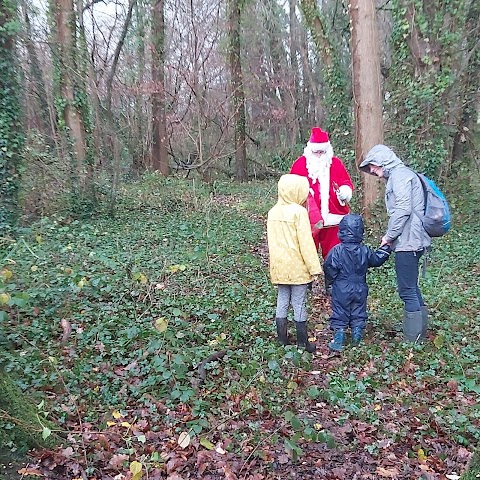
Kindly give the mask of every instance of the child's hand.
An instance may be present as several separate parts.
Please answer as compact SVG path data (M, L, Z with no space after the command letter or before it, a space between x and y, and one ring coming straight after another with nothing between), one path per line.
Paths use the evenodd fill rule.
M392 250L391 251L391 247L389 243L385 244L379 247L379 250L385 251L386 253L390 254Z
M391 246L391 242L387 240L385 236L383 236L381 242L380 247L384 247L382 246L387 245Z

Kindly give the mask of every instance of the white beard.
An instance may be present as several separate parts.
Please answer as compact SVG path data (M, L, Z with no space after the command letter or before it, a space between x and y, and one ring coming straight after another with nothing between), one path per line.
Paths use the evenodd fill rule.
M307 145L303 154L306 159L306 166L308 173L308 177L312 179L312 184L319 183L321 209L321 216L326 222L330 211L328 207L329 203L330 179L330 167L332 163L333 153L333 148L329 144L327 151L320 156L313 153L310 146Z
M327 151L320 156L313 153L310 146L306 146L303 153L306 159L306 166L308 173L308 175L311 179L314 185L317 181L321 184L321 179L326 176L330 177L329 176L329 170L332 162L333 154L333 149L330 145Z

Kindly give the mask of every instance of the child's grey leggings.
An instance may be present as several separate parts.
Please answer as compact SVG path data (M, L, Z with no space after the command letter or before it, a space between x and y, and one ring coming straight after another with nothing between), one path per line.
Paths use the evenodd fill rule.
M295 285L278 284L278 291L276 313L276 318L287 318L288 310L291 303L294 313L294 322L305 322L307 319L306 302L307 284Z

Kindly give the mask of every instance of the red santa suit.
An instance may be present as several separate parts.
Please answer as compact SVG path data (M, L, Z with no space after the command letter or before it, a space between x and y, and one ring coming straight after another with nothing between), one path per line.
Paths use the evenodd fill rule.
M309 208L309 213L312 225L312 234L317 248L321 246L322 255L324 259L332 247L341 242L338 238L338 225L344 215L349 213L348 202L352 199L353 183L341 160L333 155L333 150L328 137L328 133L323 131L319 127L314 127L309 141L302 156L293 163L290 173L307 177L310 185L310 195L307 202L316 208Z

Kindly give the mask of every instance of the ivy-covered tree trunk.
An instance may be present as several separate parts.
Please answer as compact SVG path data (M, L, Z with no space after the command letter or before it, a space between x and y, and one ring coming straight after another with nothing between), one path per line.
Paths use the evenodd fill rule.
M292 75L293 106L294 120L292 124L290 139L292 144L300 143L308 130L308 126L305 126L305 121L304 117L301 113L300 73L298 59L299 50L298 39L298 21L296 13L297 0L289 0L289 21L290 35L289 39L290 57L290 64Z
M321 14L319 9L315 0L301 0L301 7L305 22L308 26L314 41L317 53L322 62L322 72L324 83L324 101L326 113L326 124L321 126L330 131L334 139L336 148L340 148L339 144L344 137L345 132L350 133L351 127L350 91L347 74L340 61L340 48L335 43L329 33L325 19Z
M267 74L270 78L270 90L276 110L282 112L291 125L289 134L294 133L295 123L295 116L293 96L290 89L291 80L289 76L293 77L292 73L287 73L288 57L285 47L284 34L284 28L282 23L284 13L276 0L265 0L264 18L265 32L267 36L269 47L265 56L266 62ZM268 132L276 144L281 144L285 134L285 129L283 125L279 123L278 125L272 125Z
M466 46L465 50L461 56L465 65L465 70L462 76L461 89L461 93L458 97L460 102L460 111L456 123L456 130L454 138L451 157L451 162L443 170L447 172L465 157L470 150L472 158L479 157L480 145L480 125L477 119L480 118L480 44L478 40L478 35L468 35L466 39ZM480 31L480 5L478 1L471 1L468 11L465 30L468 32ZM476 167L480 167L480 160L478 160Z
M19 84L18 80L15 50L15 41L19 23L16 17L16 0L0 0L0 238L9 233L16 222L18 214L18 192L20 180L19 169L24 139L20 123Z
M247 181L246 136L246 124L245 99L240 52L241 48L240 33L240 23L241 17L240 0L228 0L229 26L229 53L232 95L232 100L234 123L234 137L235 153L236 179L241 182Z
M32 100L25 103L30 106L30 115L34 127L44 136L45 140L48 144L53 146L53 139L55 136L50 116L50 109L42 71L38 60L38 56L33 38L33 34L30 19L29 5L26 0L22 0L22 8L23 20L25 28L25 37L24 41L26 49L28 55L30 88L28 94Z
M152 74L155 90L152 96L153 138L152 141L152 168L159 171L163 176L168 176L170 172L167 147L166 121L165 102L166 104L165 89L165 30L164 7L164 0L153 0L152 9L152 16L153 20L152 29Z
M87 41L86 29L84 21L84 4L83 0L77 0L77 11L82 13L78 15L79 61L83 67L82 76L87 79L88 89L88 97L92 114L90 133L90 145L93 145L89 152L90 161L88 162L89 180L93 185L93 176L97 173L106 150L104 147L103 134L103 125L101 112L99 91L97 77L93 60L93 56L90 54Z
M67 142L66 148L73 158L72 171L73 189L81 192L84 192L86 173L86 144L84 123L81 110L77 104L80 93L76 87L77 64L76 41L76 18L73 0L51 0L51 8L55 25L54 48L55 76L58 88L56 102L56 106L60 120Z
M146 106L142 90L145 80L146 50L145 33L146 29L147 7L143 1L140 0L136 2L135 11L136 43L137 79L138 83L141 87L135 99L135 111L134 132L133 162L132 167L135 174L137 175L144 171L149 161L147 157L148 141L146 140L149 129L149 125L145 119Z
M38 412L35 406L26 396L14 383L10 377L0 367L0 456L8 455L8 451L2 451L1 447L5 447L12 443L20 450L41 446L53 446L56 442L56 438L50 435L52 425L44 419L40 424ZM48 435L42 436L43 431L48 431Z
M388 77L386 105L392 127L389 142L397 145L403 158L413 166L432 176L439 172L448 173L455 136L466 122L462 118L462 106L471 101L465 94L466 73L470 60L474 61L473 53L478 49L478 36L472 35L478 24L478 2L466 0L392 0L391 9L393 22L392 43L392 63ZM477 16L472 23L468 21L468 12L477 9Z
M380 62L376 24L375 5L373 0L351 0L350 9L352 32L351 49L352 49L354 106L355 124L355 154L357 162L361 162L368 150L375 145L383 142L383 128L382 105L380 78ZM370 175L363 175L363 206L367 218L379 195L378 181Z

